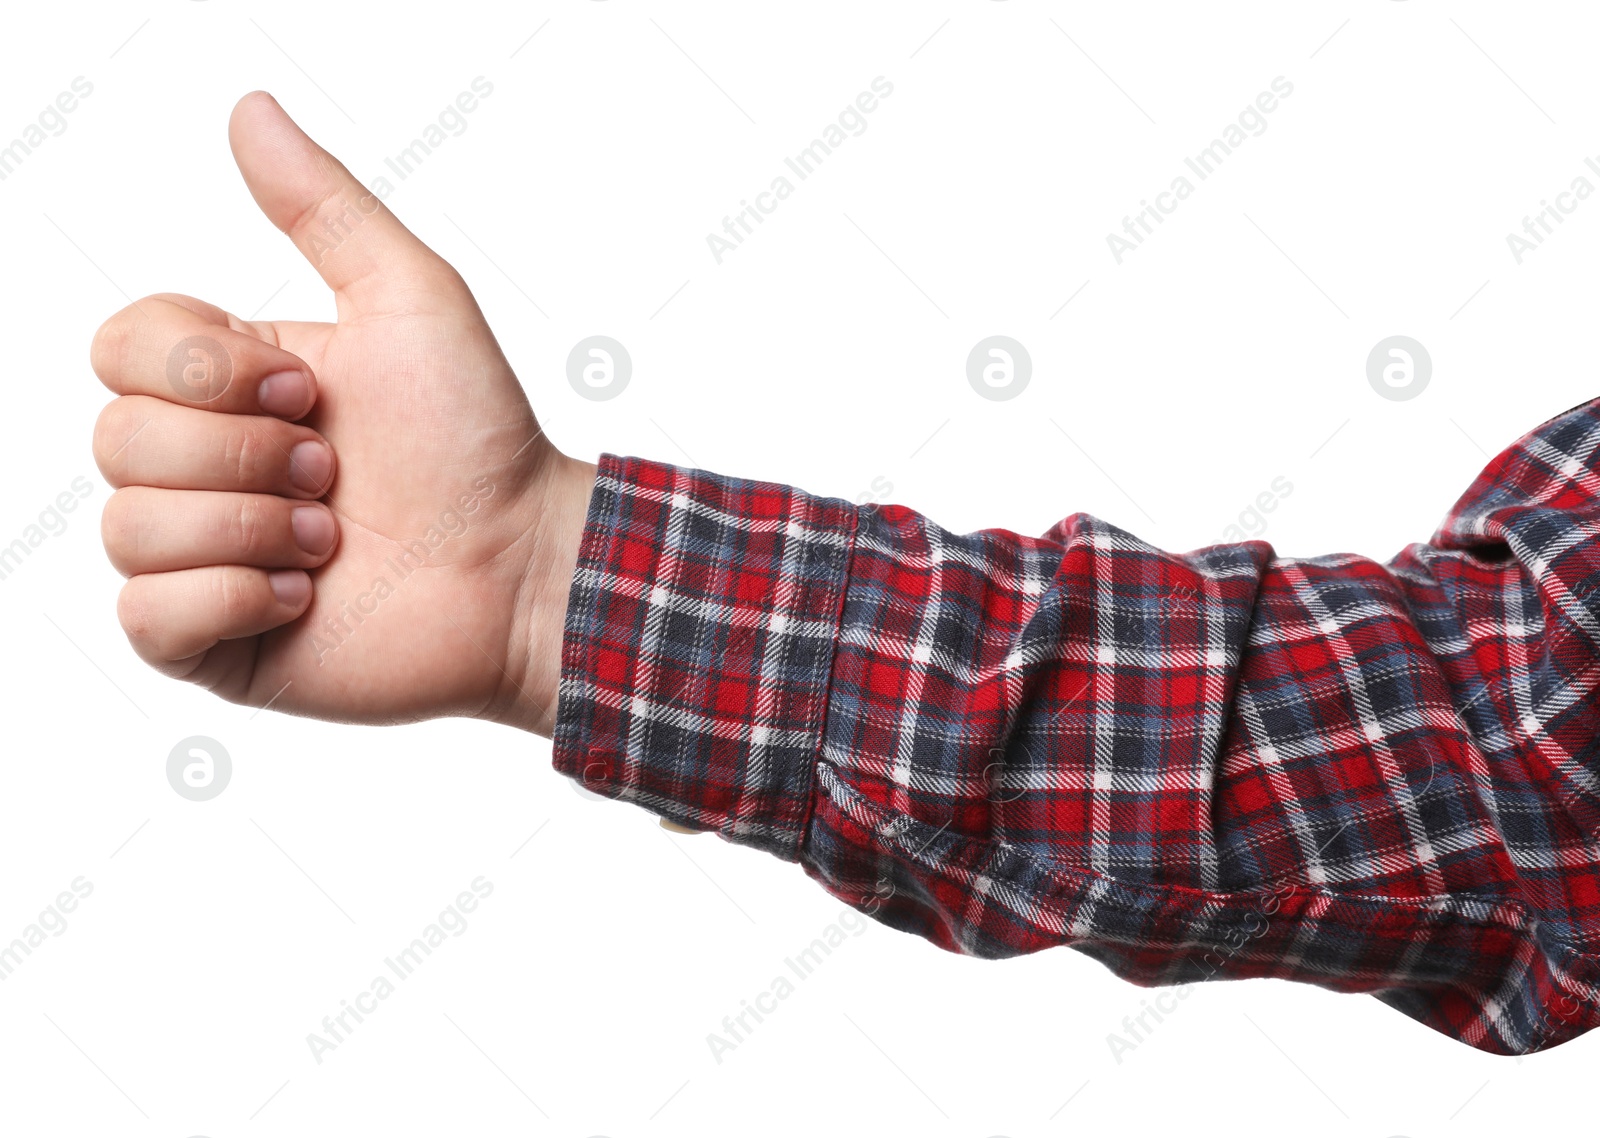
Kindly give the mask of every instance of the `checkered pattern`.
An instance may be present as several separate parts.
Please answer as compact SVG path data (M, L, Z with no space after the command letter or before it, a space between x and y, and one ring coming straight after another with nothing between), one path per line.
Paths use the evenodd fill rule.
M1266 975L1368 993L1446 1034L1489 1052L1524 1053L1555 1045L1600 1023L1600 601L1600 400L1551 420L1489 464L1433 537L1384 564L1349 555L1287 560L1261 541L1168 554L1107 523L1077 513L1036 539L996 529L958 536L903 506L861 507L782 486L604 454L566 614L555 765L599 792L798 863L831 893L886 923L958 952L995 958L1071 944L1139 985Z

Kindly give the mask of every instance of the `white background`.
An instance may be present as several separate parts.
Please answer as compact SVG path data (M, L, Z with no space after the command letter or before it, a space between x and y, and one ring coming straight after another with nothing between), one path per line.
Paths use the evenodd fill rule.
M1081 509L1177 551L1211 543L1280 475L1293 485L1260 534L1284 554L1392 553L1430 533L1487 458L1537 423L1591 396L1600 202L1585 202L1519 266L1505 239L1600 154L1596 15L1584 6L1403 3L1094 6L1029 2L732 4L247 4L172 1L8 8L0 96L1 144L83 75L94 91L0 186L7 352L0 545L14 539L79 475L95 488L69 522L0 584L4 725L0 779L0 943L17 935L78 875L94 887L69 921L0 986L0 1127L14 1133L128 1135L894 1133L945 1135L1278 1131L1362 1135L1503 1134L1589 1088L1600 1034L1521 1062L1480 1055L1364 998L1265 980L1203 986L1120 1063L1106 1040L1148 995L1067 949L1002 963L963 959L876 924L848 941L720 1065L705 1041L842 910L795 867L709 837L668 837L644 811L582 797L550 769L548 742L467 720L380 731L254 713L145 671L122 639L95 521L108 493L89 454L91 423L108 396L86 365L93 329L132 298L173 289L261 317L332 318L332 300L289 242L258 215L229 158L224 124L237 96L262 86L366 180L481 75L494 92L387 202L467 276L557 445L572 454L633 453L857 499L875 485L954 530L1001 526L1032 534ZM305 1041L479 874L495 890L454 938L319 1065ZM743 245L717 265L705 239L881 74L895 92ZM1119 266L1105 240L1280 75L1294 88L1250 139ZM623 341L635 361L630 387L608 403L581 399L563 373L572 344L597 332ZM1019 399L988 402L966 384L966 353L994 333L1026 344L1035 372ZM197 733L224 743L236 768L224 794L197 805L167 786L167 751ZM1395 333L1425 344L1435 371L1421 397L1393 402L1368 386L1367 352Z

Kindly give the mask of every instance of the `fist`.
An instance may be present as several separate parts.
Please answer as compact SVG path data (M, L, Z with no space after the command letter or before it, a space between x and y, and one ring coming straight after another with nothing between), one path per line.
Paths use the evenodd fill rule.
M111 317L94 336L90 364L115 397L94 426L94 458L114 492L103 513L103 540L111 563L127 578L118 600L119 619L137 655L166 674L200 684L231 701L348 722L401 722L442 715L479 715L548 734L554 717L562 618L595 467L563 456L546 438L465 282L336 161L299 130L271 97L258 91L239 101L228 126L234 158L258 207L308 258L337 299L336 323L246 321L210 303L174 293L148 297Z

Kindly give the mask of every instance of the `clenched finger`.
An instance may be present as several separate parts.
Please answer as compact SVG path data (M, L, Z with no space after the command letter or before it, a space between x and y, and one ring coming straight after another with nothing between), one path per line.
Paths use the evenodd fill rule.
M105 407L95 427L94 454L102 474L115 487L138 485L177 489L231 491L276 494L299 498L320 498L333 483L335 460L332 448L314 430L271 417L217 414L145 396L123 396Z
M100 327L91 344L91 366L103 383L118 395L144 395L224 413L267 414L293 420L305 416L316 400L316 385L310 366L293 354L261 338L241 321L238 327L214 323L195 311L187 297L184 304L160 296L150 297L115 314Z
M310 575L299 569L271 570L241 566L213 566L135 576L127 581L118 597L118 617L134 651L147 663L171 675L184 675L193 667L193 659L222 641L257 635L289 622L305 611L313 597Z
M110 562L126 576L216 565L315 568L329 559L337 539L337 522L331 510L323 504L263 494L177 490L130 485L113 493L102 513L102 536Z

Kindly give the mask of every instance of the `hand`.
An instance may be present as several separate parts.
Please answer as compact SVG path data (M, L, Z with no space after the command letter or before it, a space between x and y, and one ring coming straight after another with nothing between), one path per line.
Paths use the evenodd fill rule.
M90 352L95 373L116 395L96 424L93 453L114 493L103 511L103 536L109 559L126 576L117 611L134 650L159 671L197 683L234 702L346 722L393 723L447 715L487 717L548 735L553 724L563 616L595 467L564 456L544 437L519 384L463 279L291 121L271 96L256 91L236 105L228 129L235 159L260 210L295 242L337 297L337 323L245 321L201 300L173 294L154 295L113 316L97 333Z

